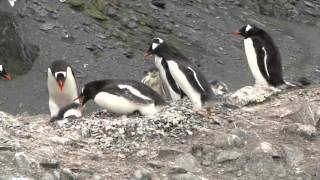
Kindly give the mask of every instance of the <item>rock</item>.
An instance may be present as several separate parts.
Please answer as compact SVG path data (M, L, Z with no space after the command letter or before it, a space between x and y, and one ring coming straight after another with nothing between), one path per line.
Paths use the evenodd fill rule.
M303 151L299 150L301 149L297 147L292 145L282 145L284 151L286 156L286 162L292 167L297 167L304 159L304 155Z
M111 17L116 17L117 16L117 12L115 8L111 7L108 7L106 10L106 15L110 16Z
M131 29L137 28L138 26L136 22L136 21L131 20L129 21L128 22L126 26Z
M54 169L59 168L60 164L59 161L52 159L42 159L39 164L43 167L46 168Z
M145 150L141 150L139 151L138 151L136 155L139 157L143 157L147 155L148 153L149 152Z
M168 156L175 156L184 152L182 151L181 150L167 147L163 147L159 150L158 154L159 158L164 158Z
M62 169L60 175L62 180L75 180L78 178L76 176L71 170L67 169Z
M58 144L67 145L71 145L73 143L71 139L62 137L55 136L53 137L49 137L48 139L53 142Z
M283 130L288 133L297 134L307 139L311 139L315 137L317 135L316 128L315 126L311 125L306 125L299 123L294 123L296 124L291 124L287 126L285 126Z
M280 150L276 147L274 147L271 143L263 141L264 142L262 142L254 149L253 153L264 153L269 155L274 158L279 158L281 157L281 153L279 152Z
M216 158L216 162L219 163L223 163L227 161L230 161L235 160L242 156L242 153L235 151L224 151L220 152Z
M163 0L152 0L151 2L153 5L162 9L165 9L165 1Z
M168 172L166 173L171 174L184 174L189 172L185 169L177 166L170 166Z
M147 169L138 169L140 170L136 170L134 173L133 178L132 176L131 180L152 180L152 175L151 171L150 171Z
M197 176L191 173L186 173L184 174L177 174L169 176L170 178L168 179L173 180L205 180L207 179L199 176Z
M19 152L15 154L14 158L16 165L20 168L29 168L31 163L31 162L28 157L24 152Z
M200 163L199 163L195 157L188 153L184 153L186 154L181 154L176 157L174 162L176 166L183 168L188 171L194 173L202 171Z
M227 98L228 103L238 106L243 106L251 104L255 104L263 102L269 98L271 96L276 94L280 92L280 90L276 88L272 87L251 86L246 86L238 90L234 93L228 96L228 100Z
M35 180L32 178L24 177L18 176L20 177L8 176L0 176L0 180Z
M156 168L160 168L165 167L165 164L159 161L150 161L147 163L147 167L148 166L155 169Z
M58 26L57 23L51 22L46 22L42 24L41 23L40 28L41 30L46 31L51 30Z
M239 136L232 134L228 134L219 132L214 134L214 142L213 142L215 146L221 148L225 149L228 148L239 147L243 146L244 142L243 141Z
M316 103L301 102L301 103L296 105L297 107L294 113L290 114L288 117L294 121L292 122L315 126L317 122L320 117L320 113L318 111L318 104Z

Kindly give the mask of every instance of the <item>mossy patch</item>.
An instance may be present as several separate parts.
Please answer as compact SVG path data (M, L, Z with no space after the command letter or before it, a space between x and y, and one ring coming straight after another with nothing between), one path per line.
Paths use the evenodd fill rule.
M91 1L86 6L86 11L88 15L96 19L101 20L106 20L110 19L102 12L105 10L106 5L106 1L104 0L93 0Z
M78 10L84 10L85 6L85 0L68 0L67 2L71 8Z

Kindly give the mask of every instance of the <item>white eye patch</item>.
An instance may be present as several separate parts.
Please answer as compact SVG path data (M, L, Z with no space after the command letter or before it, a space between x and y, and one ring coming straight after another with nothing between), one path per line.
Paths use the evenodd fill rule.
M82 95L84 91L84 88L82 88L81 91Z
M65 79L66 75L66 72L62 71L58 71L60 72L55 72L55 78L57 78L59 74L62 74L64 77Z
M0 72L4 71L3 70L3 65L0 65Z
M245 32L246 32L250 31L253 27L252 26L248 24L245 30Z
M152 50L154 50L161 44L156 43L152 43Z

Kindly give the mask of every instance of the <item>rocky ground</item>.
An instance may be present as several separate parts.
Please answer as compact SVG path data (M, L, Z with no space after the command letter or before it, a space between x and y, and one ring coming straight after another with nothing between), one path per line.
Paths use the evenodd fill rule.
M171 104L158 115L147 117L132 115L126 118L112 115L105 112L94 113L79 119L71 119L50 123L47 115L30 116L26 114L15 116L2 112L0 124L0 175L0 179L11 179L15 177L21 177L25 180L30 179L130 179L134 180L163 179L201 180L208 179L270 179L315 180L320 179L320 168L319 164L320 156L319 120L320 116L319 105L320 87L309 87L309 88L285 92L269 97L267 102L234 109L218 105L209 117L202 117L191 111L189 102L185 100Z
M168 1L156 0L93 0L89 1L79 0L71 0L63 2L56 0L18 0L13 9L6 0L0 0L0 28L1 32L0 37L3 41L0 45L0 63L6 64L14 77L13 82L0 82L0 110L16 114L26 112L30 114L48 113L48 100L46 86L46 71L48 66L52 61L60 59L68 61L75 69L79 88L86 82L96 79L110 78L141 79L144 71L154 65L152 61L146 62L142 60L142 54L147 48L151 38L158 36L168 40L172 44L176 46L196 63L210 80L217 79L223 81L233 90L254 83L246 61L241 38L232 36L230 32L237 30L245 24L252 23L264 28L273 36L281 51L283 62L285 78L289 80L293 80L301 76L307 77L315 82L319 82L320 36L319 38L320 6L319 1L315 0L298 1L294 0L284 0L280 1L270 0L222 0L190 0L182 1L172 0Z

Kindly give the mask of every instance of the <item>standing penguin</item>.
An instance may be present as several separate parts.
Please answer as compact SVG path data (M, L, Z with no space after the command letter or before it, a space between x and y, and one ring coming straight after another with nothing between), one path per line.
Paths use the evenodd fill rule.
M78 98L80 101L82 107L85 103L91 99L93 99L96 104L106 109L111 112L119 114L126 115L138 111L143 115L149 115L156 114L166 103L162 97L149 87L140 82L135 81L131 80L121 80L108 79L102 80L94 81L87 83L82 90L81 94Z
M165 83L169 90L170 95L173 99L177 99L186 95L190 99L193 104L193 110L200 110L204 104L214 99L214 95L210 85L203 74L200 71L197 66L193 63L185 56L181 53L174 47L168 45L163 39L159 38L154 38L147 52L145 53L144 58L147 59L151 55L155 55L155 66L159 69L161 77Z
M48 69L48 77L47 81L49 97L49 107L51 115L51 117L53 117L57 116L61 108L63 108L70 104L72 104L74 99L78 96L77 87L75 79L74 74L70 65L68 65L65 61L59 60L53 62Z
M241 35L245 38L244 41L245 51L247 58L248 63L252 73L255 79L255 85L259 85L266 86L270 85L276 87L284 84L286 82L283 80L282 73L281 56L278 48L274 42L270 35L263 30L257 27L251 25L247 25L242 27L239 31L233 32L234 35Z
M12 78L10 74L6 71L3 65L0 65L0 76L2 77L6 80L12 80Z

